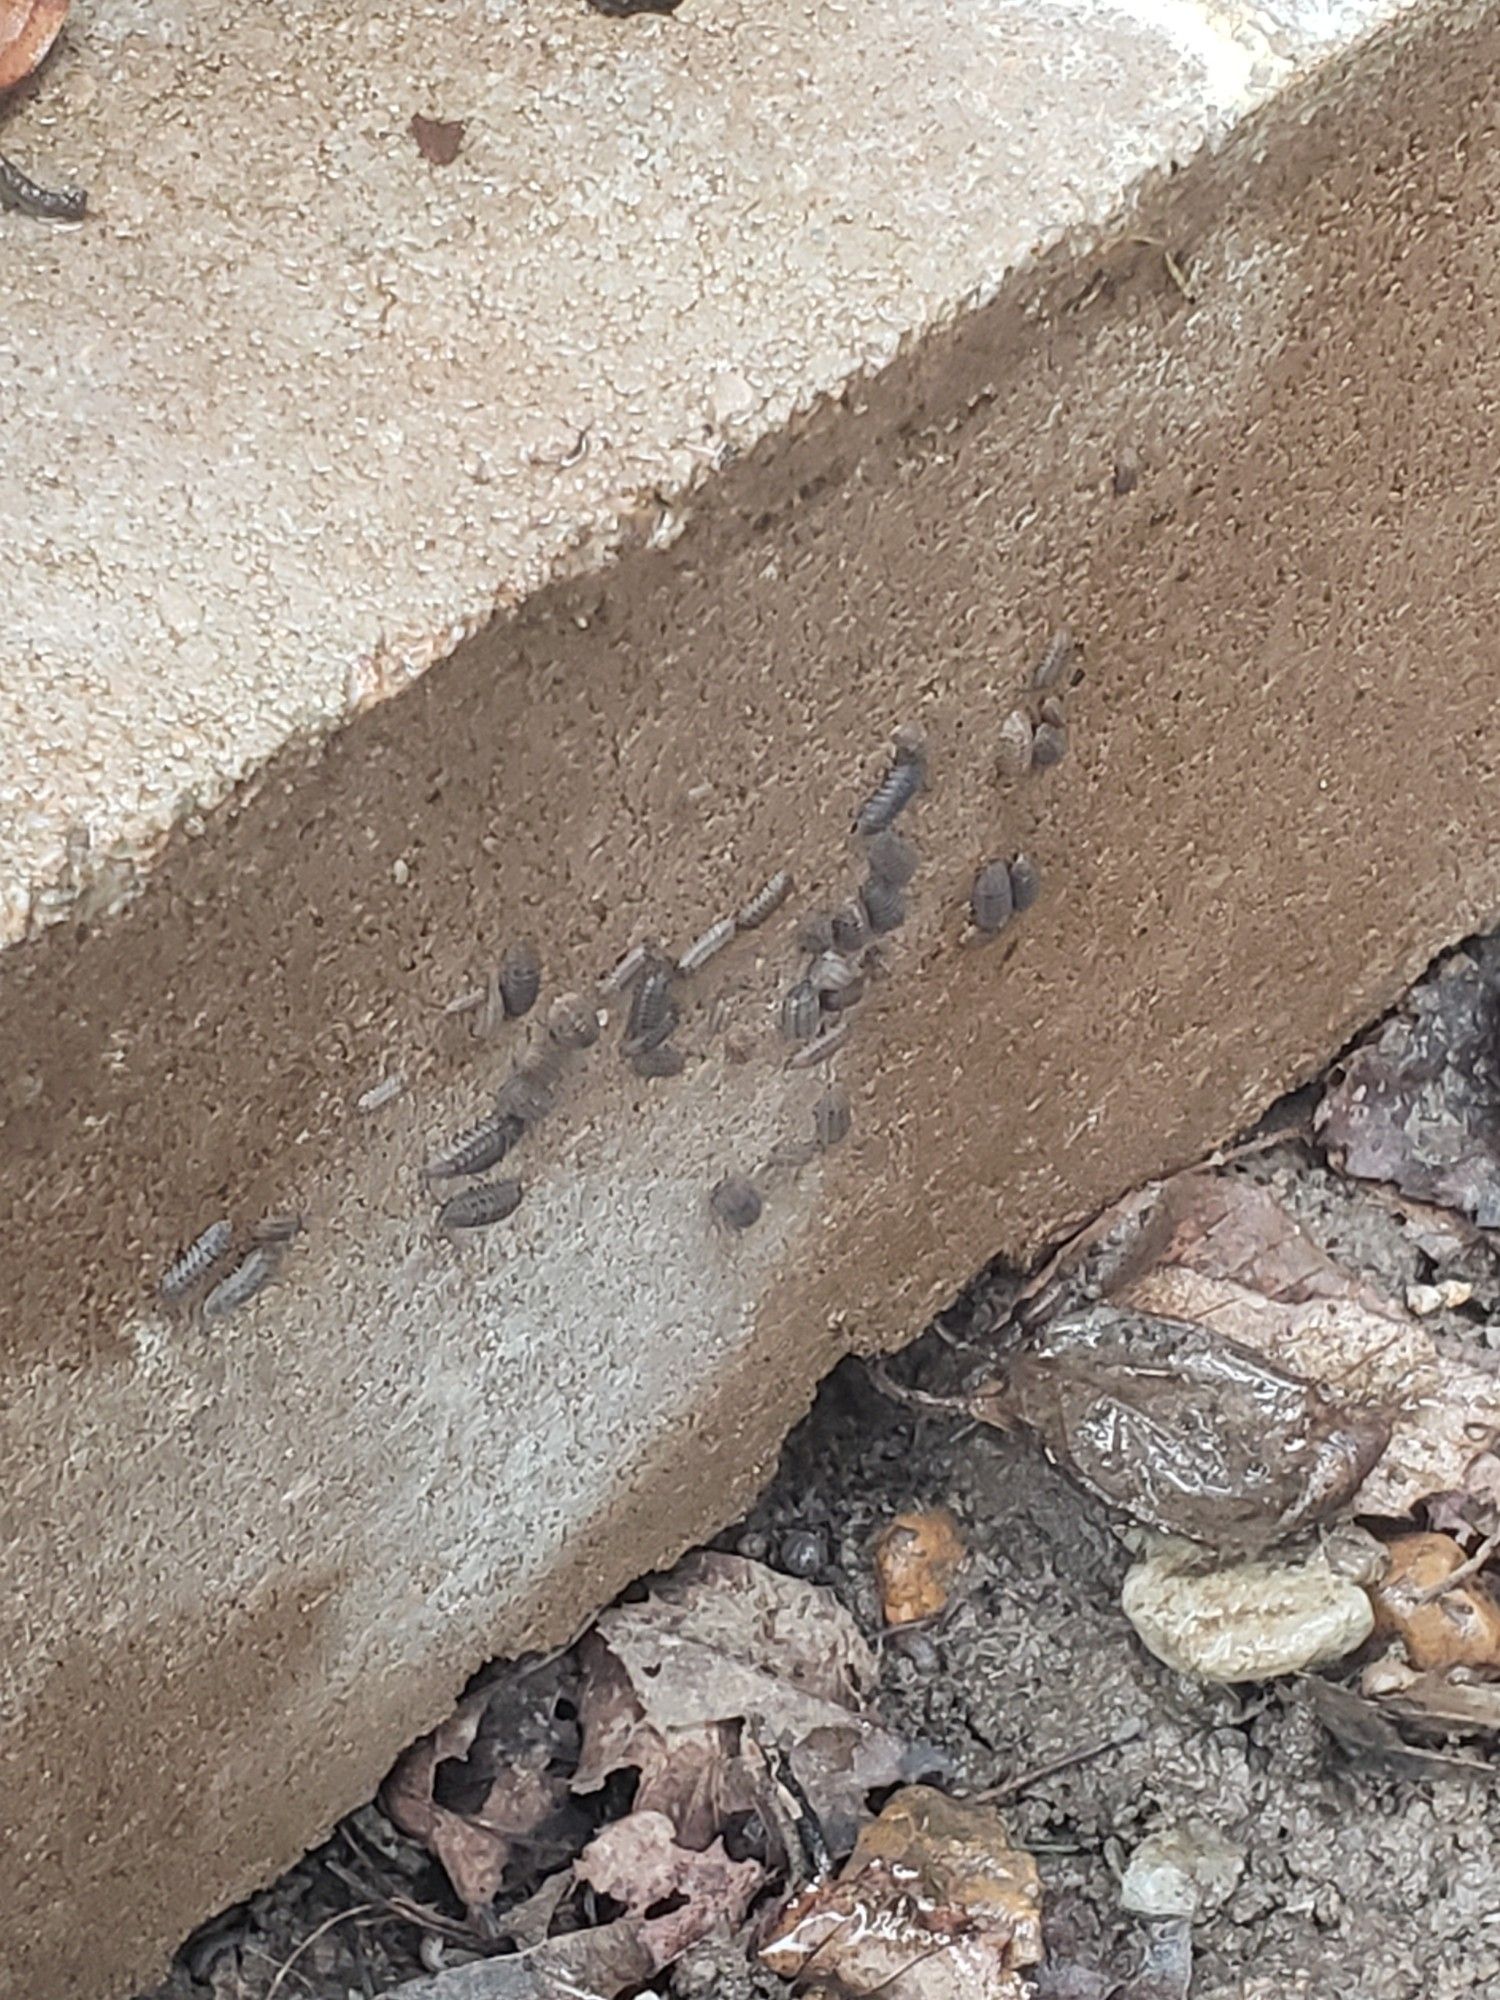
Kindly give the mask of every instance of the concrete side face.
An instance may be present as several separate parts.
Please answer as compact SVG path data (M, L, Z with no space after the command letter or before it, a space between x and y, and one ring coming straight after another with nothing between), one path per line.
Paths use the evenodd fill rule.
M832 1359L852 1346L896 1342L989 1255L1024 1253L1131 1182L1188 1157L1315 1065L1449 936L1492 917L1500 887L1492 659L1500 528L1485 427L1500 392L1500 304L1494 299L1496 19L1489 9L1365 58L1151 197L1117 243L1052 262L718 482L674 543L536 601L314 754L288 755L198 836L176 840L147 891L111 928L52 931L0 965L9 1100L0 1196L12 1250L0 1272L7 1549L0 1787L11 1910L1 1992L90 1996L140 1982L192 1922L279 1868L353 1803L485 1655L554 1638L624 1580L732 1514ZM681 1079L645 1084L619 1060L614 1023L521 1156L527 1199L498 1238L443 1243L415 1169L439 1140L483 1110L523 1031L477 1046L441 1008L521 930L539 939L551 989L584 984L643 934L682 943L783 865L795 899L692 983ZM799 967L792 923L858 882L849 812L905 721L927 730L932 783L909 817L925 857L906 924L834 1070L855 1101L850 1142L771 1188L762 1224L733 1241L707 1220L710 1184L803 1133L823 1077L785 1070L771 1008ZM207 1220L296 1207L310 1219L278 1286L215 1332L150 1305L156 1272ZM1047 630L1066 618L1084 644L1065 762L1008 787L995 780L995 732ZM1039 906L987 949L964 944L964 898L977 863L1024 847L1042 863ZM396 1072L405 1093L369 1115L354 1100ZM1139 484L1112 491L1122 447L1140 455Z

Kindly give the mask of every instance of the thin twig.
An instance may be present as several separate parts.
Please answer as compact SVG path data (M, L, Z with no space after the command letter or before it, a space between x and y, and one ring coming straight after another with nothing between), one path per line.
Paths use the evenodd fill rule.
M326 1933L341 1923L374 1911L376 1905L367 1903L338 1912L324 1921L303 1940L280 1967L267 1992L264 2000L275 2000L297 1960Z
M898 1383L890 1376L888 1363L883 1357L867 1359L867 1368L873 1384L892 1401L921 1411L934 1411L967 1418L973 1416L968 1399L936 1396Z
M1096 1758L1139 1738L1144 1732L1144 1724L1137 1721L1106 1737L1051 1760L999 1785L980 1792L966 1795L966 1802L993 1802L1019 1794L1039 1782L1060 1772Z
M1453 1570L1415 1595L1411 1602L1414 1607L1424 1606L1437 1600L1453 1588L1466 1581L1484 1567L1500 1544L1500 1530L1485 1537L1472 1554Z

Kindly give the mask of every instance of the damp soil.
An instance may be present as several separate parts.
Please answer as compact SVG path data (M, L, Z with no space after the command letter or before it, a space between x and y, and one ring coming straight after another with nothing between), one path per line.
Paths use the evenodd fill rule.
M1194 2000L1450 2000L1500 1992L1500 1819L1488 1775L1402 1775L1351 1759L1325 1736L1300 1680L1226 1689L1186 1682L1145 1653L1118 1607L1127 1554L1105 1509L1069 1484L1024 1438L891 1402L857 1360L838 1368L786 1447L776 1479L751 1514L714 1543L821 1581L845 1603L882 1654L881 1714L928 1750L938 1781L960 1791L1001 1785L1135 1728L1133 1738L1025 1787L1004 1809L1013 1838L1037 1856L1044 1887L1048 1959L1035 1984L1041 2000L1097 2000L1139 1967L1146 1934L1120 1907L1119 1877L1131 1849L1151 1832L1203 1820L1245 1852L1244 1874L1226 1906L1194 1927ZM369 1884L458 1915L439 1870L369 1805L280 1881L191 1940L151 2000L369 2000L464 1954L388 1914L352 1914ZM1307 1146L1293 1141L1253 1155L1238 1169L1270 1183L1309 1234L1390 1293L1431 1276L1431 1259L1397 1210L1331 1173ZM871 1565L872 1542L894 1512L912 1505L944 1504L959 1518L970 1550L961 1586L941 1622L896 1638L882 1637ZM899 1364L904 1379L941 1395L960 1386L992 1346L1016 1290L1013 1276L986 1273ZM683 2000L766 2000L789 1992L728 1942L700 1947L650 1990ZM1498 1282L1488 1251L1473 1251L1474 1307L1427 1324L1488 1357L1485 1322Z

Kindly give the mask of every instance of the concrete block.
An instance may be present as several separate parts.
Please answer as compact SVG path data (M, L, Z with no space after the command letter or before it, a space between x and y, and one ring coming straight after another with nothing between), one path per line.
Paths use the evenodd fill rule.
M835 1358L906 1337L990 1255L1022 1256L1132 1182L1188 1159L1315 1067L1449 937L1494 918L1500 878L1492 681L1498 520L1488 416L1500 394L1494 5L1095 3L689 0L677 17L606 21L573 0L353 0L333 11L79 1L61 55L3 133L30 172L91 185L96 214L78 231L0 215L0 509L6 555L0 775L0 1348L5 1588L0 1638L0 1820L8 1911L0 1993L95 1998L143 1983L193 1922L274 1874L359 1799L485 1656L559 1638L626 1579L733 1516ZM538 939L550 994L591 983L640 937L681 946L784 866L795 896L689 983L680 1078L645 1082L618 1055L618 1013L517 1157L526 1199L494 1236L444 1241L420 1163L489 1105L531 1021L478 1043L446 1008L521 933ZM763 1220L738 1238L711 1223L708 1189L804 1134L823 1076L787 1068L773 1009L800 969L794 923L858 887L851 815L903 723L926 731L931 782L907 817L925 859L835 1073L854 1103L849 1141L769 1183ZM221 1323L161 1309L152 1288L171 1255L221 1213L241 1231L285 1208L308 1217L274 1287ZM995 774L999 729L1049 631L1066 620L1081 642L1063 763L1006 785ZM985 948L965 942L965 897L981 862L1024 848L1042 865L1040 901ZM408 134L414 112L465 123L457 160L434 167Z

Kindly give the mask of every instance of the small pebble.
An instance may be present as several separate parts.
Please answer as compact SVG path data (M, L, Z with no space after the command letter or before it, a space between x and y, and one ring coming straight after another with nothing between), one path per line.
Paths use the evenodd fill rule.
M769 1540L765 1533L757 1530L746 1530L739 1535L736 1542L736 1550L739 1555L749 1560L764 1562L769 1554L770 1548Z
M792 1530L783 1536L780 1546L780 1566L786 1574L803 1579L813 1579L827 1567L828 1553L826 1538L813 1530Z

